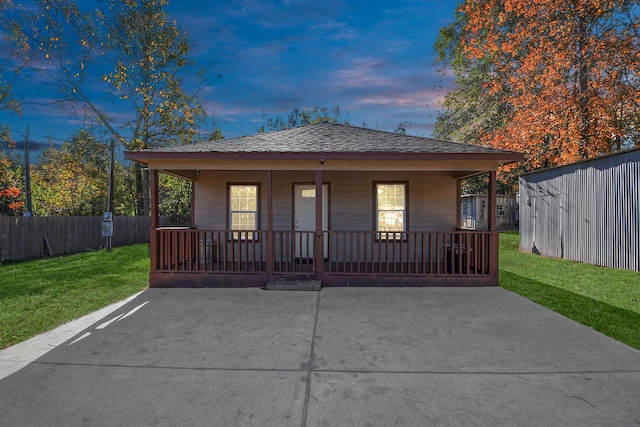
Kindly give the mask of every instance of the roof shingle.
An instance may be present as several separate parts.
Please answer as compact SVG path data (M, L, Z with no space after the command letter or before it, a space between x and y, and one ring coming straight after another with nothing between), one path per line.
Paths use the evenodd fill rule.
M393 133L347 125L328 123L319 123L299 127L223 140L216 140L189 145L155 149L151 152L182 153L201 153L205 152L216 153L396 153L400 154L425 153L512 153L507 151L484 147L438 140L429 138Z

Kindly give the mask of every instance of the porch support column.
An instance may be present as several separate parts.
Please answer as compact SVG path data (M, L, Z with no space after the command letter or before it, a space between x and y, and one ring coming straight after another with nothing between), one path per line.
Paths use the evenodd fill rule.
M497 279L499 266L498 264L499 252L499 234L496 225L496 212L497 190L497 186L496 171L494 170L489 173L488 203L487 210L487 222L488 226L487 229L491 232L490 269L490 274Z
M190 227L195 230L195 210L196 196L195 198L196 188L195 181L191 181L191 220Z
M461 227L461 193L462 189L461 184L461 179L456 179L456 228L458 231Z
M267 249L266 258L266 272L268 276L273 276L274 260L274 247L273 224L273 189L272 184L273 176L272 170L268 170L266 174L267 192L267 242L266 251Z
M322 229L323 219L323 177L322 170L316 170L315 175L316 197L316 212L315 216L316 221L315 228L314 259L315 273L317 280L323 280L324 270L324 234Z
M150 179L150 202L151 207L150 228L150 272L156 272L157 268L158 250L156 236L156 230L159 226L159 211L158 188L158 169L149 169Z

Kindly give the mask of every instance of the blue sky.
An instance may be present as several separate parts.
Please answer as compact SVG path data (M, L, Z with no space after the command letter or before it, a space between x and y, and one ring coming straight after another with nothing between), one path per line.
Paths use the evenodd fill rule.
M399 1L293 0L271 1L246 0L222 2L174 0L167 10L189 34L198 64L207 70L205 83L200 90L200 96L208 112L214 115L225 138L255 133L267 118L285 115L293 108L328 107L340 106L343 117L355 125L393 131L400 122L409 121L408 133L431 137L434 123L452 76L442 76L434 64L433 44L440 28L452 22L456 0ZM0 121L11 125L15 140L22 140L26 123L30 124L31 140L48 145L49 138L57 144L83 125L54 105L26 105L22 119L6 112L0 112ZM46 97L47 88L33 83L16 87L18 97L31 98Z

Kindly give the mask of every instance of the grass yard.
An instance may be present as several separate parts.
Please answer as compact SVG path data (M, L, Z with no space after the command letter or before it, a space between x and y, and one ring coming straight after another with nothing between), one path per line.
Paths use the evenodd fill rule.
M12 263L0 265L0 349L5 348L110 304L121 300L145 288L148 283L149 261L148 243L116 248L111 253L104 250L31 261Z
M640 348L640 273L551 258L519 252L519 233L502 233L500 239L500 283L502 287L519 294L537 303L639 350Z

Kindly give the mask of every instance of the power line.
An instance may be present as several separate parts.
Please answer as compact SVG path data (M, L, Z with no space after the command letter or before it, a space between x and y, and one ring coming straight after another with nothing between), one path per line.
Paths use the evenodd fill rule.
M44 135L31 133L32 136L50 139L50 140L54 140L62 142L67 142L67 139L58 138L50 135ZM19 134L25 136L27 135L27 132L19 130L11 130L12 133Z

